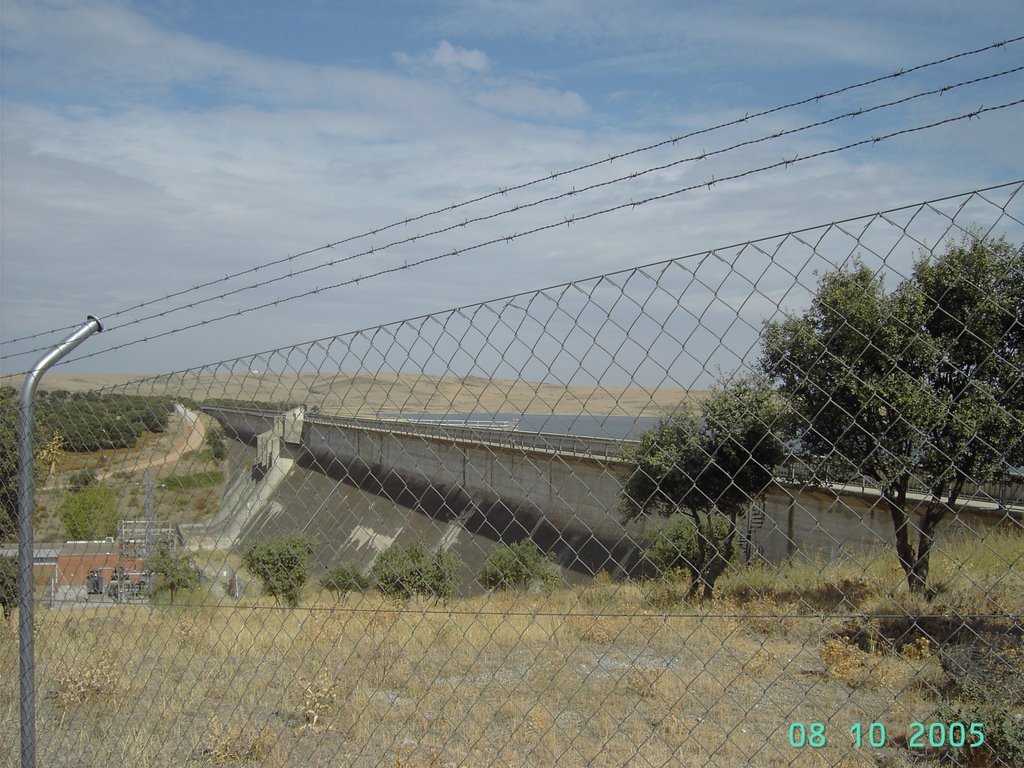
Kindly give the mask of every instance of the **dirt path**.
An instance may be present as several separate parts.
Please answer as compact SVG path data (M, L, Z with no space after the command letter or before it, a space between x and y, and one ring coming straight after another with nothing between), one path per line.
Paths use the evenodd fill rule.
M175 405L180 419L178 430L179 435L168 451L164 454L145 461L141 460L130 468L130 472L139 472L149 469L156 469L179 461L187 452L200 450L205 442L206 428L198 414L179 405ZM96 480L104 480L118 472L125 471L125 467L119 467L106 470L96 475Z

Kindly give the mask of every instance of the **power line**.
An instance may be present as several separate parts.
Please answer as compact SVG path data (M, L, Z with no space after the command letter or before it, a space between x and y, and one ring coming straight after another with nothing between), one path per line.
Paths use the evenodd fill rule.
M500 188L492 192L387 224L381 227L348 237L275 260L270 261L124 308L105 315L107 321L136 310L220 284L313 254L435 216L453 211L549 181L555 180L625 158L780 112L813 103L858 89L863 88L957 60L1001 48L1024 40L1024 36L1019 36L893 72L889 74L848 85L734 119L612 155L518 184ZM26 341L75 327L66 326L0 342L0 346ZM35 349L0 357L5 359L44 350L50 347L40 347ZM400 241L405 242L436 234L436 232ZM160 312L149 317L161 317ZM183 305L187 309L191 304Z

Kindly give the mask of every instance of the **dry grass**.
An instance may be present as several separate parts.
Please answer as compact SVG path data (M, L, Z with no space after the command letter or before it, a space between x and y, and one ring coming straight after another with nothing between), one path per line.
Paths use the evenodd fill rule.
M336 766L672 766L905 765L910 754L896 746L856 754L845 739L850 722L883 722L896 734L912 721L937 717L946 680L938 655L942 638L914 630L921 616L1021 615L1024 611L1024 534L994 531L981 538L944 541L933 559L934 596L910 596L891 551L870 552L860 560L750 568L722 577L716 599L696 606L682 601L684 586L673 582L617 583L603 576L588 585L547 595L487 595L440 605L425 602L398 606L373 593L322 599L311 592L296 611L250 595L238 603L196 591L173 607L138 605L38 610L37 637L40 765L56 766L128 764L142 768L183 765ZM15 761L18 713L16 623L0 624L0 765ZM827 722L835 737L821 750L795 752L788 742L788 727L793 722ZM225 552L203 552L200 561L239 563ZM916 755L917 766L939 765L939 757Z
M222 765L486 766L749 765L869 765L839 738L822 749L796 755L787 740L789 723L829 720L838 735L852 722L886 721L892 729L936 713L942 673L930 643L916 642L899 653L866 650L829 632L826 620L809 612L779 629L766 617L793 607L766 603L758 614L730 597L668 614L647 609L642 587L605 582L544 597L477 597L442 606L425 603L398 607L373 594L309 600L297 611L282 610L263 600L168 607L130 606L39 613L40 756L43 764ZM17 700L9 675L0 680L0 717L15 723ZM12 631L0 636L0 659L7 670L17 663ZM0 735L0 762L14 757L13 734ZM896 747L881 751L897 761Z

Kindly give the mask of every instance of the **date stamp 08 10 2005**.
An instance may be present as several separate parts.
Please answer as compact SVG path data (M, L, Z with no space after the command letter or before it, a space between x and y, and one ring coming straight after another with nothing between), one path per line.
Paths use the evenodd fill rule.
M906 746L912 749L936 748L948 746L954 748L978 748L985 742L984 723L939 722L925 723L915 721L909 724ZM818 722L807 723L793 722L789 728L789 745L794 748L821 748L827 744L825 724ZM848 728L854 748L870 747L881 748L887 744L887 730L882 722L854 723Z

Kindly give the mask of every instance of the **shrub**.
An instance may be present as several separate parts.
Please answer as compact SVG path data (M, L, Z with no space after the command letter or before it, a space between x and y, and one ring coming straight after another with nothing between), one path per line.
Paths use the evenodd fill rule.
M649 535L645 558L650 563L663 575L678 574L688 574L691 584L688 596L693 598L698 596L697 588L702 584L713 586L715 579L736 556L739 549L738 536L731 535L733 522L725 515L707 515L701 517L702 524L699 530L689 515L677 514L668 518L667 522ZM709 596L706 588L704 597Z
M58 509L58 514L64 526L69 540L96 540L116 535L119 517L117 496L111 488L96 484L91 484L65 497Z
M207 448L208 448L213 459L220 461L226 458L228 452L225 438L225 434L222 428L218 426L213 426L206 431L205 442Z
M669 518L666 524L650 534L645 554L645 558L661 573L665 574L680 571L690 572L692 568L702 569L714 556L721 555L728 561L734 557L738 548L734 543L732 552L726 553L723 548L731 526L729 519L723 515L715 515L710 518L710 536L707 529L702 528L701 534L704 542L704 553L702 557L697 534L697 529L690 516L678 514Z
M65 450L83 452L132 447L141 431L161 432L166 429L170 413L175 409L170 398L88 393L53 392L39 399L38 413L41 424L52 430L59 430L63 436Z
M322 588L335 593L338 598L349 592L359 592L364 591L370 587L370 577L363 573L357 565L349 563L338 563L326 571L320 579L320 584Z
M242 565L261 582L264 592L290 607L297 607L301 591L310 578L311 572L311 559L314 549L314 541L309 537L295 532L265 541L252 543L246 550L242 557Z
M422 595L444 600L451 599L460 581L459 572L463 565L463 561L451 552L439 551L430 556L423 542L415 542L407 547L393 545L376 559L371 571L377 586L386 597L398 600L408 599L416 595Z
M94 482L96 478L96 471L93 469L85 469L71 475L68 482L68 488L69 492L74 493L86 488Z
M133 447L141 430L139 426L124 419L119 419L118 414L101 411L97 412L62 409L49 415L50 422L54 428L59 428L64 436L66 446L69 451L84 452Z
M994 697L976 694L976 697L956 699L943 705L939 719L947 723L983 723L985 742L979 749L962 748L953 750L957 765L972 766L1006 765L1024 765L1024 721L1003 702Z
M510 545L501 545L490 553L477 577L481 585L488 589L504 589L508 590L535 589L548 594L560 583L561 579L558 569L552 561L552 555L544 553L532 540L527 539Z

